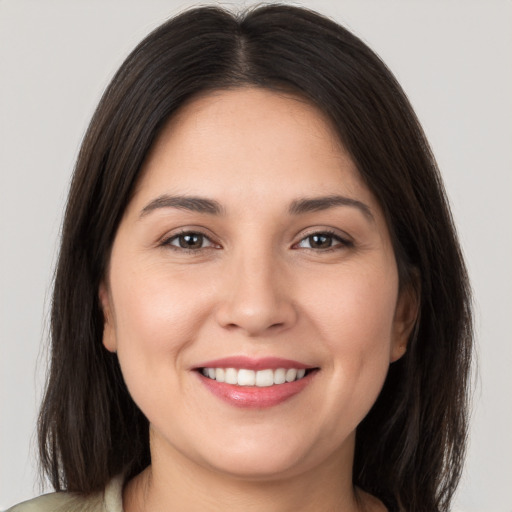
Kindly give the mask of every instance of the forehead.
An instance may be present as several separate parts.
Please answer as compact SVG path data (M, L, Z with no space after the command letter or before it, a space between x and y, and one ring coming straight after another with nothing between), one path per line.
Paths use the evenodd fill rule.
M269 195L281 194L282 198L293 200L297 195L312 194L329 194L340 192L362 196L367 201L374 202L355 165L341 143L331 122L317 107L297 96L251 87L215 91L193 99L183 106L164 126L145 161L136 194L146 196L157 193L204 193L229 200L230 196L242 196L250 192L252 198L269 199Z

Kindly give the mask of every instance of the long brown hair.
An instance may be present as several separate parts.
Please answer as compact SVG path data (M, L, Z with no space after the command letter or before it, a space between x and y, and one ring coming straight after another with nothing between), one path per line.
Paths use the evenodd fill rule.
M106 268L116 231L140 174L142 163L163 124L190 98L208 91L247 85L296 92L329 115L342 142L384 210L392 237L402 286L413 281L420 296L420 315L405 357L392 365L378 401L357 429L353 483L380 498L392 511L447 511L461 473L467 430L468 375L471 361L472 331L469 285L448 204L434 158L410 104L390 71L364 43L338 24L307 9L272 4L237 15L212 6L190 10L166 22L143 40L124 62L104 94L86 133L75 169L63 225L60 254L55 278L51 320L51 369L38 423L41 465L56 489L89 493L103 488L110 478L122 472L131 478L150 463L148 422L132 400L123 381L117 358L102 347L103 318L97 291Z

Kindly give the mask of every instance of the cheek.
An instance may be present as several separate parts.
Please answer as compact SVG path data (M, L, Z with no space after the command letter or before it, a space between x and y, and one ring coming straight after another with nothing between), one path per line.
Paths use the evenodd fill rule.
M198 296L196 288L188 281L175 274L171 276L153 267L139 269L127 276L120 268L119 279L112 275L112 288L118 293L113 297L116 310L117 330L120 344L127 342L141 344L141 349L154 350L168 350L177 343L184 343L191 336L195 323L192 319L202 315L201 305L197 300Z
M315 329L320 332L324 347L329 355L329 369L333 377L329 384L329 395L333 398L329 405L342 411L354 410L353 417L357 423L362 420L375 401L381 389L389 369L393 330L393 324L399 279L391 271L363 278L354 273L334 282L343 283L335 287L330 284L329 292L312 299L310 303L311 318L315 320Z
M111 275L111 282L114 293L117 352L125 380L134 398L140 393L136 388L154 386L171 382L176 384L182 364L182 354L195 338L197 327L206 313L206 309L203 302L197 300L197 292L190 282L175 275L171 278L154 267L140 268L135 272L127 272L119 265L118 272Z
M311 312L311 317L316 320L316 324L330 344L333 351L337 348L364 352L373 349L390 346L398 289L398 279L392 266L390 270L368 273L352 272L348 271L337 277L332 275L325 281L324 286L317 286L319 292L310 296L307 307Z

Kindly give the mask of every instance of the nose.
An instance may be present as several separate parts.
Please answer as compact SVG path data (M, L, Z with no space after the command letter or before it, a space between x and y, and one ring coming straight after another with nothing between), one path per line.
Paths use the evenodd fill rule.
M291 327L297 320L297 313L293 298L293 287L285 269L278 263L277 258L271 254L266 254L240 254L234 257L228 266L221 287L221 299L216 312L217 322L224 328L232 330L238 330L248 336L254 337L275 334Z

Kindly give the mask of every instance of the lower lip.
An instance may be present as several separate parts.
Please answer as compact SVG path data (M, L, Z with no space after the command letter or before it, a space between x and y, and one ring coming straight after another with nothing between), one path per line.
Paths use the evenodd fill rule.
M265 387L247 386L240 386L219 382L213 379L208 378L199 373L198 375L203 383L214 395L233 406L243 408L267 408L275 406L284 402L301 392L305 387L309 385L313 377L316 372L311 372L301 379L292 382Z

